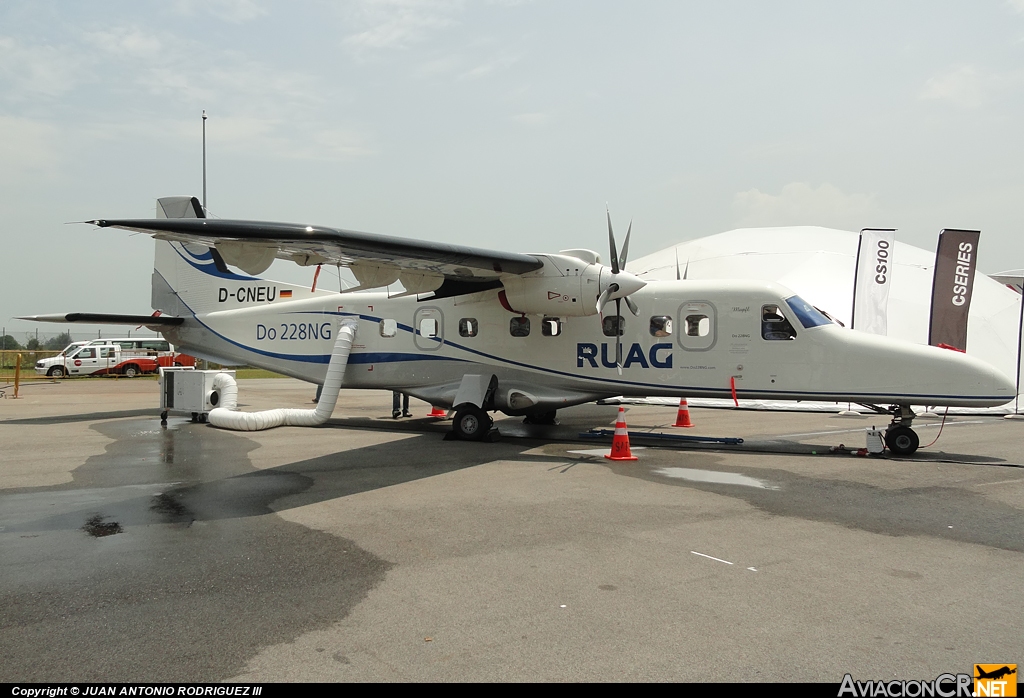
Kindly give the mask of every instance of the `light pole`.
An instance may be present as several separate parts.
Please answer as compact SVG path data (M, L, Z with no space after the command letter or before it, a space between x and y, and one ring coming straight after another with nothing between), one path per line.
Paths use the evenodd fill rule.
M206 125L207 115L204 109L202 115L202 120L203 124L202 129L202 151L203 187L203 203L204 214L207 207L207 185L206 162Z

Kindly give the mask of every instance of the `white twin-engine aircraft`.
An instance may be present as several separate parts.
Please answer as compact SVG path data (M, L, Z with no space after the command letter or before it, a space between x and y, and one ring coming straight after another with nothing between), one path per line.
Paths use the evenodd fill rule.
M890 450L903 455L918 449L911 405L994 406L1013 399L1014 384L996 369L965 354L844 329L802 299L778 284L749 281L646 281L624 270L630 233L618 255L609 218L610 267L591 250L565 250L557 254L515 254L297 224L208 219L196 198L174 197L159 200L156 219L91 221L94 225L148 233L157 239L151 305L164 314L155 318L82 314L40 317L60 321L122 321L152 326L183 351L227 365L252 365L323 385L340 323L357 323L342 386L402 391L437 406L455 409L454 434L465 439L483 439L494 425L487 412L523 415L536 423L552 423L557 409L615 396L732 397L783 400L829 400L888 406L894 417L885 437ZM330 264L348 267L360 284L342 293L307 288L258 278L277 257L305 265ZM401 281L404 293L370 292Z

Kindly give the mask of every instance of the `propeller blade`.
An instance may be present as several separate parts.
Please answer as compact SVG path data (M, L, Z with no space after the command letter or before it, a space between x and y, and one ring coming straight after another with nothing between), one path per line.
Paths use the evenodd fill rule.
M607 304L609 296L619 289L617 284L610 284L600 295L597 300L597 311L603 324L603 307Z
M624 299L631 313L635 316L639 317L639 310L636 304L632 301L630 297L626 296Z
M630 220L621 254L619 256L619 262L622 268L624 269L626 265L627 261L628 250L631 230L632 220Z
M610 217L610 213L606 206L606 211L609 237L610 255L611 266L613 274L618 274L620 270L619 262L617 253L617 249L612 228L612 223Z
M617 297L615 301L616 305L616 366L618 375L622 376L622 344L621 340L622 332L622 325L621 310L620 301L622 300Z

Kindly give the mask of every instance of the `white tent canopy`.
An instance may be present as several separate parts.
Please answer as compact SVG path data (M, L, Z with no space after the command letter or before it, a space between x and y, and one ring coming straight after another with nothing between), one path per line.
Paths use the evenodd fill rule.
M629 263L628 269L642 278L675 280L678 273L687 279L754 279L778 282L849 327L851 318L856 256L859 233L812 226L788 227L739 229L675 245ZM967 353L991 364L1014 380L1017 374L1018 337L1021 294L979 272L976 276L968 324ZM896 241L892 257L891 287L888 304L888 336L927 345L935 253ZM994 411L1009 412L1014 408L1011 403Z

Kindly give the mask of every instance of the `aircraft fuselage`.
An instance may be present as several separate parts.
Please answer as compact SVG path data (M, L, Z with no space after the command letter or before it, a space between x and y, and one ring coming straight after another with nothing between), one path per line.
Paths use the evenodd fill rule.
M605 306L604 324L599 317L522 315L504 308L496 290L465 296L418 302L415 297L389 298L387 293L315 293L292 301L282 297L281 289L293 287L257 278L203 291L217 296L197 305L212 309L162 332L174 343L200 356L260 367L313 382L323 381L340 318L358 318L358 328L343 386L401 390L437 405L450 406L465 374L496 375L495 407L511 415L545 411L611 396L730 397L734 388L740 399L819 400L910 405L992 406L1012 400L1014 384L994 368L965 354L852 331L829 323L806 326L799 309L787 302L794 294L777 284L757 282L652 281L630 296L640 310L637 318L623 310L619 375L614 303Z

